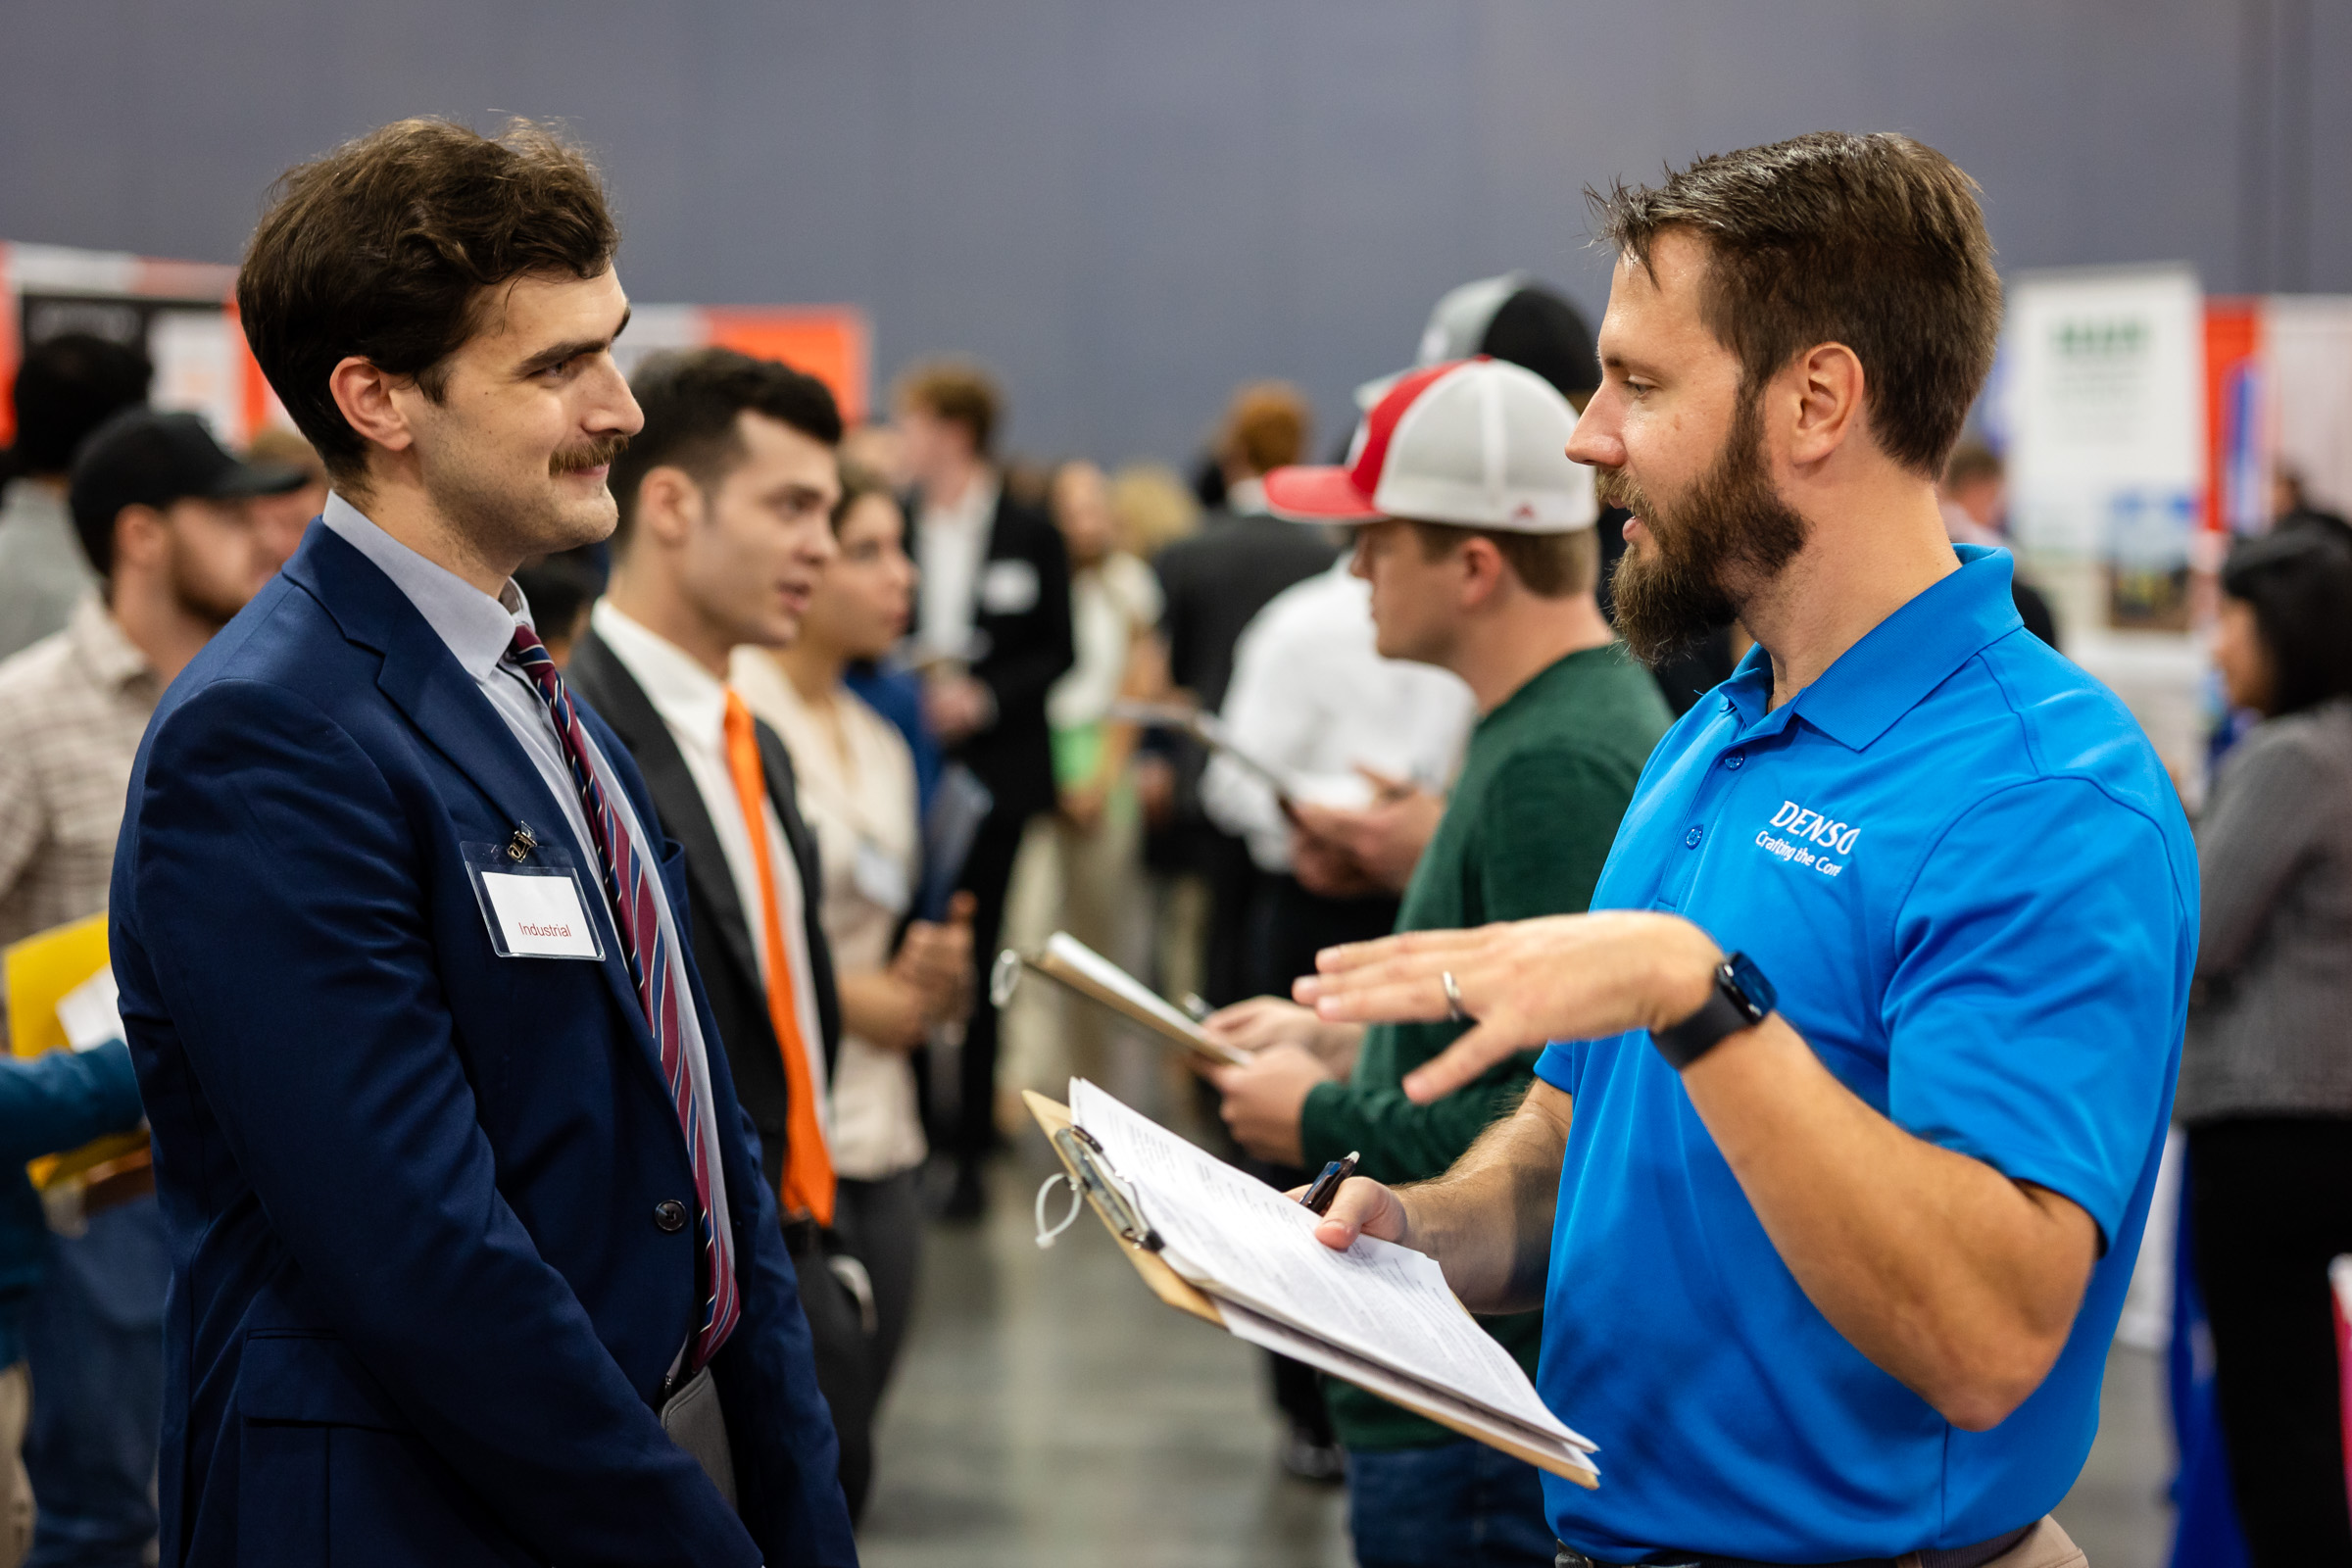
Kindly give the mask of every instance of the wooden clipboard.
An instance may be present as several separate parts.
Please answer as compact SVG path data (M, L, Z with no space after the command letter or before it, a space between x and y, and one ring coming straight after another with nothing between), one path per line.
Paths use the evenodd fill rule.
M1242 1065L1250 1059L1248 1054L1207 1036L1199 1025L1170 1006L1166 1016L1104 985L1085 969L1066 961L1054 946L1062 942L1084 949L1065 933L1055 932L1047 946L1033 953L1007 949L1001 953L991 973L991 998L1000 1008L1008 1002L1023 970L1040 974L1195 1056L1223 1065ZM1083 956L1115 970L1116 966L1086 949ZM1119 978L1143 991L1141 983L1118 970Z
M1116 1219L1090 1201L1097 1216L1148 1286L1164 1303L1222 1328L1226 1325L1213 1299L1178 1275L1157 1253L1122 1235ZM1072 1185L1083 1193L1083 1175L1050 1135L1073 1125L1069 1107L1035 1091L1023 1090L1023 1099L1032 1114L1046 1133Z
M1119 1222L1089 1195L1089 1205L1152 1293L1166 1304L1230 1332L1214 1298L1181 1277L1157 1252L1123 1234ZM1564 1464L1548 1451L1512 1441L1492 1429L1474 1428L1441 1405L1402 1397L1394 1392L1381 1391L1381 1396L1461 1435L1496 1448L1547 1472L1593 1491L1598 1486L1594 1473ZM1051 1135L1073 1126L1069 1107L1037 1092L1024 1089L1023 1100L1053 1146L1074 1190L1088 1192L1083 1174Z

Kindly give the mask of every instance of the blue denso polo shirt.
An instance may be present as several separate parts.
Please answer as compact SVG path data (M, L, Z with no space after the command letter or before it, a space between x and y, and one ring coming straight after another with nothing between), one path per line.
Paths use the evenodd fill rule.
M1779 1255L1675 1075L1642 1033L1547 1047L1536 1071L1575 1100L1552 1243L1539 1386L1549 1404L1601 1445L1602 1485L1592 1493L1545 1476L1546 1506L1563 1541L1604 1558L1674 1547L1803 1564L1976 1543L2035 1519L2061 1499L2079 1471L2095 1430L2101 1371L2140 1239L2169 1115L2197 932L2194 847L2174 789L2136 723L2111 694L2021 627L2005 553L1962 547L1962 568L1909 602L1776 712L1762 650L1676 724L1649 760L1592 906L1677 911L1757 961L1778 989L1781 1013L1846 1087L1910 1133L2073 1199L2097 1221L2104 1246L2069 1342L2047 1381L1997 1428L1964 1432L1863 1356L1811 1304Z

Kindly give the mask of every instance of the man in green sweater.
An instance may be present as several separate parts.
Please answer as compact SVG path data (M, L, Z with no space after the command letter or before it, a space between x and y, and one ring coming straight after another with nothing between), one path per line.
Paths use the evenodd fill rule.
M1286 516L1357 525L1353 573L1368 580L1380 654L1452 669L1471 687L1480 714L1454 786L1406 888L1396 929L1448 929L1585 909L1648 753L1671 721L1651 677L1627 658L1595 605L1596 513L1590 472L1564 457L1576 413L1546 381L1513 365L1483 359L1425 368L1400 378L1371 411L1348 467L1277 469L1265 479L1269 505ZM1265 996L1228 1007L1207 1021L1212 1033L1254 1054L1248 1064L1211 1071L1237 1143L1261 1159L1312 1167L1356 1152L1361 1173L1390 1184L1438 1177L1528 1091L1535 1053L1514 1056L1447 1099L1418 1106L1401 1092L1402 1077L1448 1046L1464 1024L1329 1025L1291 1002ZM1554 1545L1534 1468L1336 1381L1326 1393L1349 1463L1351 1534L1363 1568L1467 1564L1549 1568ZM1361 813L1293 804L1300 862L1328 880L1378 876L1363 832L1400 805L1386 801ZM1486 1319L1485 1327L1534 1375L1541 1312Z

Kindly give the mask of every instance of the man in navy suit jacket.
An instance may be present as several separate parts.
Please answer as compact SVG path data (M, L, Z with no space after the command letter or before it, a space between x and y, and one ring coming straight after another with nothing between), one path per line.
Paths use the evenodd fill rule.
M164 1563L851 1564L856 1559L794 1275L690 953L684 869L623 747L540 662L512 572L523 559L604 537L614 518L605 468L641 418L609 350L626 318L601 185L579 155L527 124L494 142L443 122L403 122L291 172L251 245L239 282L243 326L275 390L328 465L336 492L294 559L170 689L140 750L114 876L113 949L174 1250L161 1485ZM676 1389L716 1389L723 1464L671 1439L661 1408ZM502 914L484 869L542 872L569 914ZM576 919L585 957L513 956Z

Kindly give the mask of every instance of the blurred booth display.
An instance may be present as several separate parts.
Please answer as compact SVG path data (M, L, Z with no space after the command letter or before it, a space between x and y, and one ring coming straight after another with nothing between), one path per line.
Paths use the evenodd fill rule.
M2124 697L2193 804L2200 798L2207 740L2218 703L2200 634L2212 612L2212 576L2231 536L2267 531L2274 516L2274 478L2285 467L2299 473L2310 504L2340 512L2352 506L2352 296L2205 297L2191 268L2167 265L2021 271L2013 276L1988 425L2006 448L2012 538L2026 572L2052 598L2067 653Z
M2267 530L2274 514L2273 476L2282 467L2299 474L2308 504L2337 514L2352 512L2352 296L2281 295L2263 297L2217 297L2206 301L2206 348L2213 483L2207 509L2207 525L2218 532L2246 535Z
M257 422L246 405L248 392L238 361L245 358L241 338L222 327L237 270L232 266L161 260L120 253L0 241L0 446L14 441L13 387L17 366L25 347L75 331L144 348L156 368L152 400L160 407L202 412L225 441L238 445Z
M203 414L224 443L239 448L265 427L293 425L245 345L234 304L235 266L164 260L120 253L0 241L0 447L14 440L13 381L24 348L66 332L85 332L144 348L156 369L151 401L160 408ZM869 405L871 329L864 312L849 305L713 306L640 304L614 352L625 372L653 351L717 345L786 362L827 383L852 422L862 419Z
M2180 631L2188 628L2190 568L2206 480L2203 300L2195 274L2183 267L2022 272L2011 283L2006 341L2012 520L2021 555L2099 564L2091 583L2110 626Z

